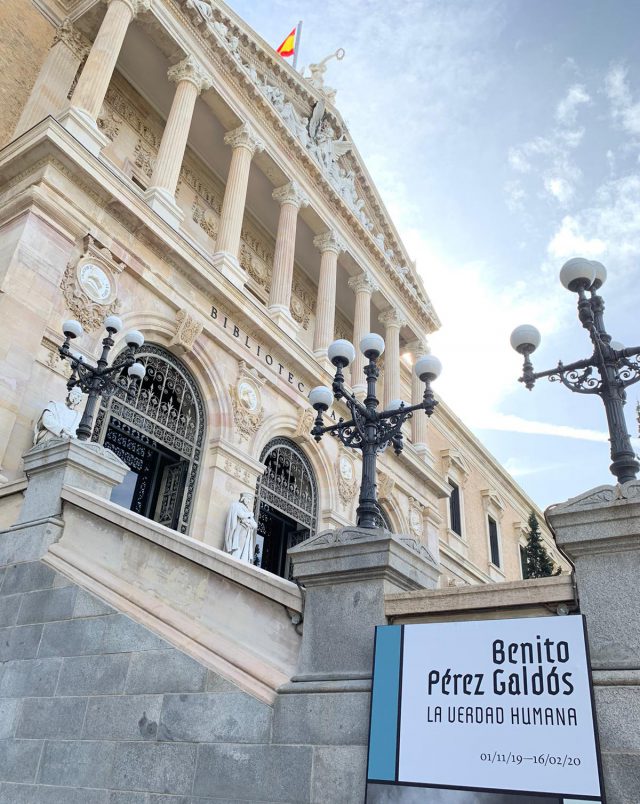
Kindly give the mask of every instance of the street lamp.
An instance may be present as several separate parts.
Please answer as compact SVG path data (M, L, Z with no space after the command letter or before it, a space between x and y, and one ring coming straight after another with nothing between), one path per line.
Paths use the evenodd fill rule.
M635 479L640 465L631 446L623 411L626 400L625 388L640 380L640 347L625 348L622 344L612 340L604 325L604 301L597 292L606 279L606 269L601 263L581 258L574 258L565 263L560 272L560 280L565 287L578 295L578 318L588 332L593 345L592 357L566 365L560 361L556 368L534 373L530 357L540 343L540 334L535 327L528 325L517 327L511 335L511 346L524 357L523 374L519 379L530 391L538 378L548 377L550 381L559 381L572 391L584 394L598 394L602 398L605 408L610 438L612 463L610 469L620 484Z
M414 411L423 410L429 417L438 403L434 398L430 383L441 373L441 362L433 355L426 355L418 359L414 367L415 374L426 384L422 402L407 407L401 400L395 400L384 410L378 411L379 402L376 396L376 384L380 373L376 362L385 349L384 339L376 333L370 333L361 340L360 349L369 362L364 367L367 383L367 394L363 402L345 389L343 371L355 357L355 347L347 340L337 340L330 345L327 355L336 369L332 389L322 386L314 388L309 395L310 402L317 414L311 434L319 442L323 434L328 433L339 439L344 447L362 450L362 476L357 515L357 526L364 528L378 528L383 524L377 500L376 473L376 456L391 444L396 454L400 454L403 448L402 424L412 416ZM334 399L344 400L351 414L350 420L341 419L335 424L323 427L323 413L329 409Z
M112 315L105 319L104 324L107 334L102 343L102 353L95 366L86 363L81 355L73 353L70 348L70 341L83 335L83 329L79 321L69 320L64 322L62 328L65 340L58 350L61 357L69 361L72 368L72 374L66 385L69 391L76 386L89 395L77 432L77 439L85 441L90 439L96 406L100 398L110 396L120 384L114 375L126 368L130 380L127 386L127 392L131 397L136 393L138 383L145 375L146 370L143 364L135 360L135 354L144 342L144 336L138 330L132 330L125 335L127 347L109 367L107 359L114 342L112 336L121 330L123 325L119 317Z

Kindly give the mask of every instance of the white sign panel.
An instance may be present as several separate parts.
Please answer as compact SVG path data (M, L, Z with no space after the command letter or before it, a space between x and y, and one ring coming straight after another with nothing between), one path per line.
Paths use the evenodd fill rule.
M599 799L601 794L597 747L583 621L581 616L565 616L404 626L401 652L399 733L396 783L482 790L524 791Z

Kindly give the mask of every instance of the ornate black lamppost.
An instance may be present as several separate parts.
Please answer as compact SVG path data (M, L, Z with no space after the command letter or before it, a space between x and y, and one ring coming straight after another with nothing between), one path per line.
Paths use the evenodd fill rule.
M377 528L383 526L377 499L376 472L376 455L391 444L398 455L403 449L402 425L415 411L422 410L430 417L437 404L430 385L441 371L440 361L430 354L417 359L414 369L417 375L425 384L423 402L406 407L401 400L394 400L386 410L377 411L379 402L376 396L376 385L379 374L377 362L385 347L383 337L371 332L361 340L360 349L369 362L364 368L367 381L367 395L362 402L345 389L343 371L355 357L355 347L347 340L338 340L332 343L328 351L329 358L336 368L332 389L322 386L314 388L308 396L317 414L314 426L311 433L318 442L324 433L330 433L337 438L347 447L362 450L362 477L357 514L357 526L364 528ZM344 400L352 416L346 421L342 418L335 424L323 427L323 413L329 409L334 399Z
M530 391L538 378L547 377L552 381L559 381L572 391L585 394L599 394L604 403L609 429L612 462L610 469L620 484L635 479L640 465L631 446L623 411L626 400L625 388L640 380L640 347L625 348L622 344L613 341L605 329L603 314L604 302L597 292L606 279L606 270L601 263L581 258L575 258L565 263L560 272L560 280L566 288L578 294L578 318L589 334L593 345L593 356L566 365L560 361L556 368L535 373L529 357L540 343L540 333L535 327L528 325L517 327L511 335L511 346L524 357L523 374L519 379Z
M72 374L66 385L69 391L76 386L89 395L77 432L78 440L90 440L95 410L100 398L110 396L119 385L116 375L126 368L129 378L128 393L132 395L137 391L137 384L145 375L145 368L143 364L135 361L135 354L144 342L144 336L137 330L129 331L125 337L127 348L118 356L113 364L109 367L107 358L114 343L112 336L121 330L123 325L121 319L116 316L110 316L105 319L104 326L108 333L102 342L102 353L95 366L85 363L83 357L72 352L70 348L70 341L83 334L83 329L80 323L74 320L65 321L62 329L66 339L58 351L61 357L69 361L72 368Z

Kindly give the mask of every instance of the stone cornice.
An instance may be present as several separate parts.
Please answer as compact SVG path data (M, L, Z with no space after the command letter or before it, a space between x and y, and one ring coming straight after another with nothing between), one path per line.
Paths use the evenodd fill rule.
M134 17L138 14L151 10L152 6L153 0L118 0L116 1L121 2L128 6ZM103 0L108 5L117 0Z
M212 85L211 79L200 65L194 60L192 56L189 56L175 65L168 70L167 76L169 80L178 83L184 81L189 81L196 87L199 93L204 90L209 89Z
M276 189L272 193L272 198L281 204L291 204L299 209L308 206L310 202L308 196L304 193L297 181L292 181Z
M65 44L80 61L89 53L91 44L84 35L79 32L73 25L70 19L66 17L57 29L52 45L52 47L60 42Z
M413 356L416 358L423 356L430 353L430 348L426 340L427 339L418 338L407 343L404 348Z

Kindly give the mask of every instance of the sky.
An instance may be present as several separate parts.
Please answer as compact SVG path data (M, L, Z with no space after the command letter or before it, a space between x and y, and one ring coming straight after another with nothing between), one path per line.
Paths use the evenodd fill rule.
M508 346L511 329L524 322L538 326L543 340L532 360L537 371L591 356L591 343L577 319L576 297L561 286L557 276L564 261L577 255L604 262L609 274L601 293L606 301L605 322L612 337L628 346L640 345L637 308L640 252L640 47L640 0L394 0L299 0L230 0L231 7L276 48L300 18L304 22L298 68L318 61L342 46L345 59L329 63L325 82L338 90L336 103L442 319L442 329L430 337L431 350L444 362L436 390L542 508L612 481L606 420L601 398L573 393L559 384L541 380L530 393L518 381L522 359ZM626 418L635 449L640 451L635 411L640 384L629 388Z

